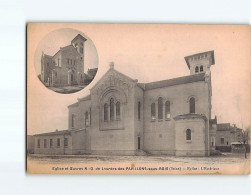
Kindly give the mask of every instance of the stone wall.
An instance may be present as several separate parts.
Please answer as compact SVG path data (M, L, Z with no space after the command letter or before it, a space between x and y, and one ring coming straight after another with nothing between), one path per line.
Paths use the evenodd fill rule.
M206 150L205 141L205 136L206 130L205 132L206 125L206 121L200 118L196 118L192 119L185 119L177 120L175 126L175 142L176 156L207 156L209 155ZM191 130L191 140L186 140L186 132L187 128Z

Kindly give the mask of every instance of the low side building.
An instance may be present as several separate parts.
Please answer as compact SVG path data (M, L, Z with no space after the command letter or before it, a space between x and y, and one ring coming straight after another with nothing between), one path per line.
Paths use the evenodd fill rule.
M37 154L53 154L51 155L60 154L85 154L86 148L85 142L86 144L85 135L85 130L61 130L63 131L58 131L47 133L38 134L34 135L34 146L35 148L34 153Z
M35 137L31 135L27 135L26 139L27 145L27 154L33 154L34 153L35 143Z

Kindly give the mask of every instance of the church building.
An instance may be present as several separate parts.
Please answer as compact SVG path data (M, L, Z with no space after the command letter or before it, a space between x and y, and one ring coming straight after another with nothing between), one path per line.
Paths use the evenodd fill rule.
M216 119L211 119L211 112L212 106L211 101L212 97L211 74L210 66L215 64L214 51L210 51L187 56L185 59L187 66L190 70L190 75L176 78L147 83L142 83L135 79L131 78L116 70L113 63L110 64L110 68L103 76L90 90L90 94L77 100L77 102L68 106L69 122L69 126L67 130L35 135L35 153L54 154L91 154L114 155L141 155L150 154L165 155L188 156L209 156L215 149L215 140L217 125ZM80 37L76 40L84 40Z
M84 84L84 44L87 39L79 34L72 40L70 45L60 48L58 52L53 56L42 53L41 60L41 73L40 78L43 83L47 86L59 87L64 86L79 85Z

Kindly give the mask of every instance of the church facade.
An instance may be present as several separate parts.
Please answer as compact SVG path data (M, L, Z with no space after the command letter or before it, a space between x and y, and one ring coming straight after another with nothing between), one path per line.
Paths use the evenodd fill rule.
M42 53L41 60L41 73L40 78L43 83L47 86L59 87L64 86L80 85L84 84L84 44L87 39L79 34L72 40L70 45L60 48L58 52L53 56Z
M86 154L119 155L139 155L150 154L165 155L188 156L208 156L215 150L216 120L211 118L211 111L212 107L211 100L212 96L211 75L210 66L215 64L214 57L214 51L210 51L192 55L185 57L186 64L190 70L190 75L171 79L147 83L142 83L123 74L116 70L113 63L110 64L110 68L103 76L90 90L90 94L84 98L79 98L77 102L68 106L69 124L68 130L35 135L35 153L54 154ZM44 142L46 142L46 149L42 148L45 146Z

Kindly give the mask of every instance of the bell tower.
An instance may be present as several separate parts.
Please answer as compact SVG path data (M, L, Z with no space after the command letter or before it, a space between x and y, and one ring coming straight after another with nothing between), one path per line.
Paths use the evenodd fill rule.
M188 56L185 57L185 60L189 69L190 69L190 75L195 74L202 73L206 73L204 72L210 71L210 67L215 64L214 53L214 51L208 51L206 52L195 54Z
M75 47L77 51L80 55L80 61L83 65L83 73L84 71L84 46L85 42L87 39L81 35L79 33L71 42L71 44Z

